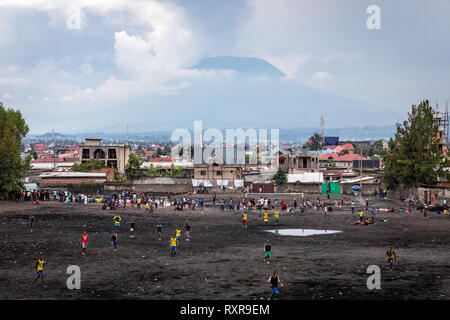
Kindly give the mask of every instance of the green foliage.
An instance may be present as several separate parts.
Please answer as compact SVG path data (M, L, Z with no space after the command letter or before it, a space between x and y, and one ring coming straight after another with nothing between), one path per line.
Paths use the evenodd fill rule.
M354 154L361 154L366 157L382 159L387 151L383 148L383 144L381 140L377 140L379 141L375 141L372 145L368 146L364 146L356 147L354 152L356 153Z
M153 154L153 158L161 157L162 156L166 156L170 155L170 148L166 146L163 146L163 148L157 148L156 152L157 153Z
M115 181L126 182L127 180L118 170L114 170L114 179Z
M442 167L446 159L443 154L439 149L439 143L436 137L438 130L438 125L434 120L434 111L427 100L421 102L418 106L413 105L411 110L408 114L408 120L404 120L403 125L397 123L397 131L394 139L391 138L389 142L389 148L384 157L384 172L382 177L383 181L389 189L405 188L416 187L420 185L433 185L437 183L438 176L447 176Z
M288 181L287 176L287 172L280 167L279 167L277 171L272 178L271 181L277 185L281 185L287 182Z
M173 177L181 177L183 174L181 166L174 166L173 163L170 170L168 170L168 176Z
M140 171L142 163L139 156L132 154L130 154L129 157L128 162L126 165L126 169L130 174L131 176L140 177L141 175L141 171Z
M31 157L22 160L20 156L21 141L25 137L29 130L27 125L20 112L10 108L6 109L0 101L0 198L7 198L14 193L19 191L24 188L22 180L25 175L30 168Z
M31 155L33 159L36 160L38 159L38 155L37 153L33 148L30 152L30 157Z
M144 155L144 150L142 146L140 145L139 145L136 150L135 152L136 154L137 155L141 157Z
M314 135L310 137L309 141L303 145L303 148L309 150L322 150L323 147L325 143L320 134L316 133L314 133Z
M104 168L106 168L105 161L97 159L90 159L83 163L78 164L74 164L72 167L72 171L75 172L88 172L94 170L98 170Z
M152 163L149 168L148 168L144 171L144 175L150 177L161 177L162 175L159 170L160 170L160 166L155 167Z

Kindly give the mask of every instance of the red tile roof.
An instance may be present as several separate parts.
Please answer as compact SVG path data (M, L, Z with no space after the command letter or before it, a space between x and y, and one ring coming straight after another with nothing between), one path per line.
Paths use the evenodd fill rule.
M372 159L363 156L361 157L360 155L356 154L346 154L335 160L338 161L345 161L362 160L370 160Z
M327 153L319 157L320 162L321 161L328 160L330 158L332 158L334 160L339 158L339 155L337 153L333 152L334 153Z
M30 161L33 163L53 163L53 157L44 157L42 158ZM79 159L77 158L56 158L55 162L59 163L66 162L75 162Z
M170 157L164 157L162 158L153 158L149 161L152 162L173 162L173 159Z

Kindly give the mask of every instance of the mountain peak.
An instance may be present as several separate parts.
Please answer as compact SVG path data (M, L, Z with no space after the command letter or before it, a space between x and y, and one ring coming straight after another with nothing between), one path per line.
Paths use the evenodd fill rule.
M281 78L285 76L285 74L277 68L265 60L263 59L251 57L240 57L222 56L217 57L211 57L203 58L197 65L193 67L194 69L207 70L232 70L244 75L261 76L267 76L271 78Z

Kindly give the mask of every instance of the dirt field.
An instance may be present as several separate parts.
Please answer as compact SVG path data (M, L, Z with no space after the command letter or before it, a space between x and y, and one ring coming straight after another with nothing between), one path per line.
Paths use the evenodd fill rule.
M329 212L329 216L313 211L302 215L281 213L278 229L297 228L342 230L342 233L304 237L282 236L264 231L275 228L273 216L267 227L255 211L249 214L248 229L243 229L240 211L220 211L215 208L177 213L170 207L158 209L153 215L131 209L112 211L101 210L100 204L74 204L70 209L57 202L43 203L36 209L33 205L1 202L0 210L0 299L262 299L266 299L271 291L267 281L272 271L277 270L285 287L280 289L279 299L450 299L450 217L431 213L431 219L425 220L419 214L378 213L376 223L368 226L352 225L358 218L352 215L349 207ZM78 265L81 269L81 290L69 290L66 285L67 277L66 270L69 265ZM378 265L381 269L381 290L369 290L365 284L369 276L366 272L368 265ZM118 240L118 249L115 253L110 244L111 231L114 227L112 217L119 212L123 218ZM33 284L35 263L41 254L48 263L45 270L46 282L44 286L38 280ZM169 236L174 233L177 225L183 227L181 242L175 258L170 257ZM398 258L391 273L384 255L389 246L393 246ZM264 263L264 242L269 239L272 243L272 261L270 265ZM81 233L86 230L89 235L89 245L86 256L81 256ZM191 225L191 242L184 241L184 223L187 219ZM129 223L134 216L136 220L136 238L129 238ZM156 240L156 225L158 220L163 224L163 241ZM32 212L36 219L34 232L30 232L28 218ZM388 201L378 200L375 204L380 207L396 206Z

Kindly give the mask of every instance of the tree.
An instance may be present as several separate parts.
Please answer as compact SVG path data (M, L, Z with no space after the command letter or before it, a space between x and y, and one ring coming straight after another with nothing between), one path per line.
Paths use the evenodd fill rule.
M8 198L13 194L21 191L24 187L22 180L27 172L30 168L31 157L29 156L22 160L20 154L21 141L29 131L28 126L19 111L10 108L6 109L0 101L0 198Z
M140 175L140 171L142 163L139 156L132 154L130 154L129 157L128 162L126 165L126 170L129 172L131 176L135 176L139 177Z
M181 166L174 166L172 163L171 168L168 172L168 175L171 177L179 177L183 175Z
M30 153L30 157L31 155L33 159L36 160L38 159L38 155L36 151L33 149L31 149L29 153Z
M281 185L287 182L287 172L280 167L279 167L277 171L272 178L271 181L277 185Z
M156 166L156 168L152 163L149 168L144 172L145 175L149 177L159 177L163 175L160 172L160 166Z
M140 145L139 145L136 150L135 153L139 156L143 156L145 154L144 151L143 147Z
M441 150L439 150L439 140L437 139L438 125L434 120L434 113L433 109L427 100L421 102L418 106L413 105L408 115L408 120L404 120L403 125L397 123L397 131L394 138L389 140L389 149L386 153L384 159L385 166L382 178L388 189L407 188L412 188L422 185L433 185L437 183L437 177L447 176L443 169L445 158Z
M72 167L72 171L75 172L88 172L94 170L98 170L104 168L106 168L105 161L97 159L90 159L86 161L86 162L78 164L74 164Z
M323 147L325 142L324 141L320 135L319 133L314 133L314 135L309 138L307 143L302 146L306 149L311 150L321 150Z

